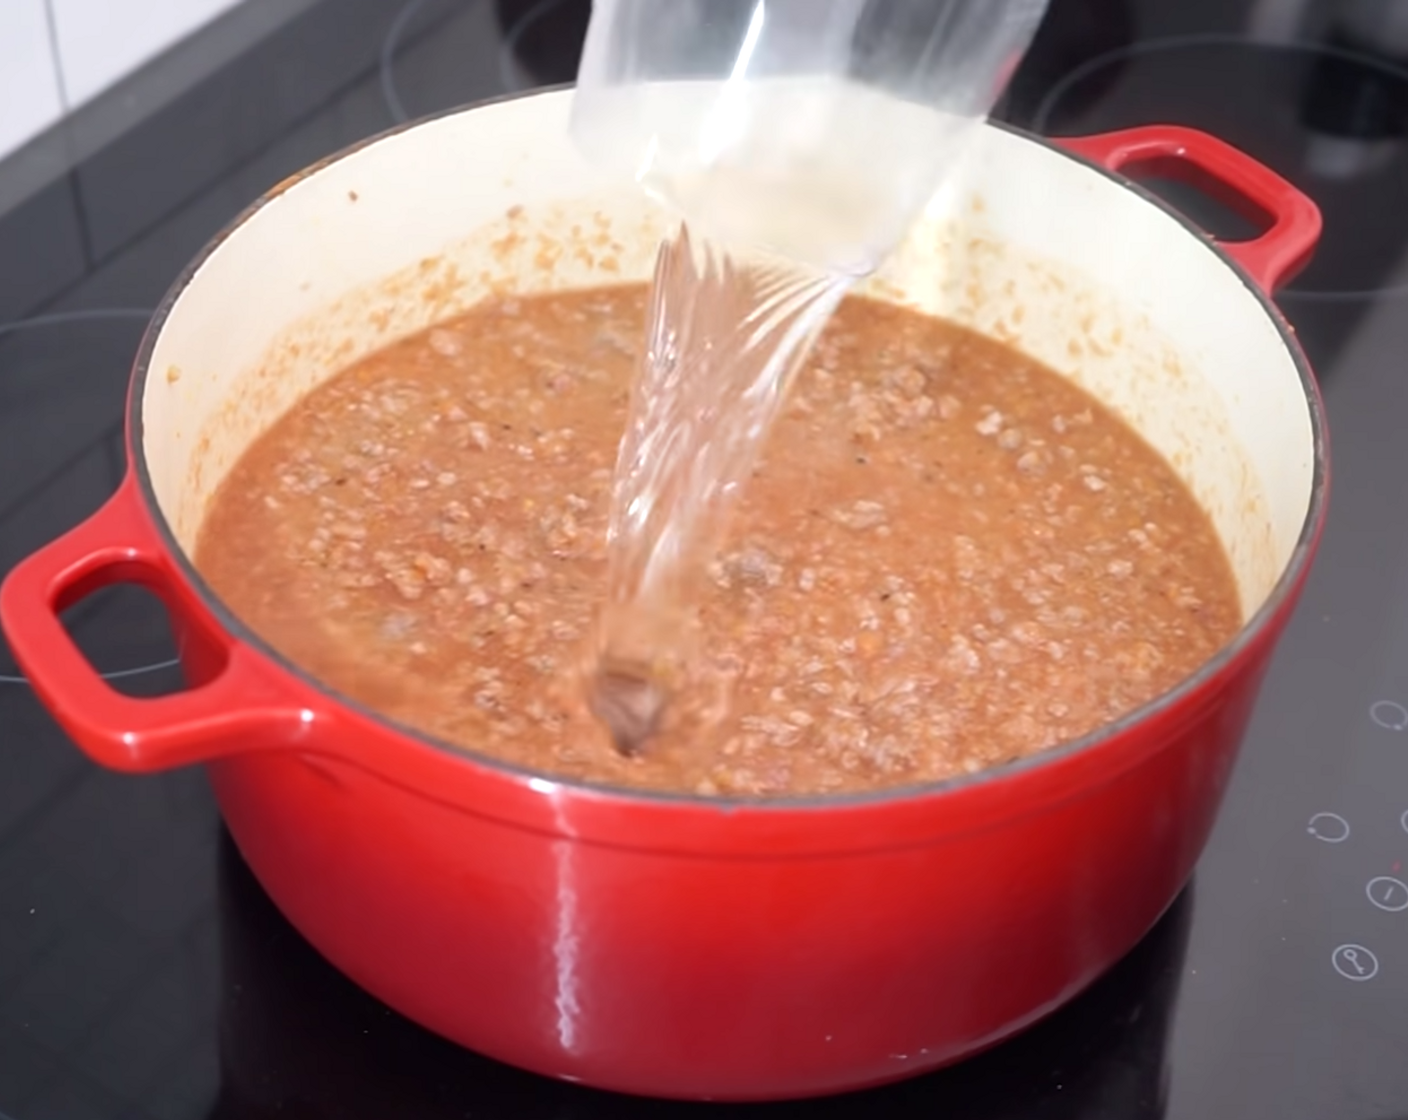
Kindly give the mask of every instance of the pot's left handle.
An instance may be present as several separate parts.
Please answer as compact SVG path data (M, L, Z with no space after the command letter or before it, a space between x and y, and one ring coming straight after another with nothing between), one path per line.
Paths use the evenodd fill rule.
M174 566L141 502L135 480L130 474L114 495L91 518L21 562L0 585L0 623L18 664L43 703L80 747L101 764L123 771L152 771L255 749L308 745L326 714L313 711L282 694L272 674L255 652L222 633L174 570ZM111 688L82 654L60 621L61 612L104 586L120 583L140 585L158 595L177 624L200 646L200 680L193 688L157 698L132 698Z
M1190 179L1228 205L1266 220L1267 228L1258 236L1247 241L1218 242L1220 248L1240 264L1264 292L1272 293L1291 280L1309 262L1322 230L1322 217L1315 203L1286 179L1240 150L1207 133L1186 127L1155 125L1085 137L1058 139L1057 145L1109 171L1137 180L1141 171Z

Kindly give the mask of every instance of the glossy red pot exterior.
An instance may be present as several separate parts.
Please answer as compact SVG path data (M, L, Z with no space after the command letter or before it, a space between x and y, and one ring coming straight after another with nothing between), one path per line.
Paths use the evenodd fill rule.
M0 592L0 621L35 690L81 747L103 765L140 772L204 761L234 839L265 889L303 934L352 979L411 1018L474 1050L545 1074L653 1096L760 1099L823 1094L892 1080L956 1061L1021 1029L1071 998L1134 945L1183 887L1210 832L1268 659L1304 580L1324 518L1327 472L1322 407L1292 336L1264 298L1254 301L1297 379L1286 399L1303 403L1309 473L1290 541L1237 642L1181 688L1090 739L992 773L913 792L793 803L751 804L601 791L520 772L428 741L333 694L286 663L225 611L195 574L161 499L149 398L161 348L206 257L176 288L142 346L129 417L130 474L104 510L15 569ZM1079 181L1129 195L1110 178L1121 166L1155 160L1221 182L1273 220L1266 236L1245 246L1191 246L1244 286L1269 290L1306 260L1320 229L1316 209L1278 178L1210 138L1179 130L1153 129L1069 145L1105 170L1071 166ZM121 697L96 676L60 627L59 611L111 582L140 583L162 596L178 629L190 690L152 701ZM211 254L242 253L242 227L282 198L282 190L245 217ZM1197 236L1147 199L1132 204L1190 243ZM327 165L291 191L389 143L384 139ZM1068 164L1035 141L1003 133L998 148L1029 146Z

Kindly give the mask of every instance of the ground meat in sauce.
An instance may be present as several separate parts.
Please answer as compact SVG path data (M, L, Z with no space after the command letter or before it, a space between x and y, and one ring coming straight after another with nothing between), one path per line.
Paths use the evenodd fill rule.
M612 785L716 795L781 796L875 789L942 779L1028 755L1089 731L1169 688L1215 652L1241 623L1235 583L1210 521L1169 466L1138 435L1069 382L1005 346L921 314L854 297L844 302L802 374L703 590L696 635L696 680L643 756L623 759L583 703L580 673L602 587L610 480L644 316L645 288L628 287L495 300L361 361L312 392L246 451L214 498L197 543L197 565L230 608L281 652L338 690L441 739L545 773Z

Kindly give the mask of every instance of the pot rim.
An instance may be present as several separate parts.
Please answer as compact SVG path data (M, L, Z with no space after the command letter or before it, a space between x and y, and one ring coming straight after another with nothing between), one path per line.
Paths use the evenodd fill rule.
M177 539L157 498L145 454L142 406L155 348L166 322L193 279L225 241L286 190L358 152L410 130L450 117L508 102L570 91L569 83L498 95L403 122L315 161L262 194L219 230L180 272L153 313L134 360L126 405L130 462L146 511L177 570L223 630L322 696L405 739L404 748L430 748L464 765L481 767L519 784L550 783L554 789L599 801L647 803L666 808L783 813L804 810L842 810L941 798L1048 770L1104 746L1108 748L1138 726L1167 715L1204 692L1241 661L1290 604L1307 573L1326 520L1330 474L1327 412L1312 368L1292 328L1272 298L1228 252L1189 217L1142 185L1063 148L1058 138L1047 138L1003 122L990 120L984 125L1051 150L1128 190L1175 221L1239 278L1274 326L1293 361L1309 413L1313 458L1311 488L1304 520L1289 559L1264 602L1219 651L1176 685L1136 708L1082 736L1014 761L937 781L890 787L858 793L773 797L706 796L586 782L519 766L418 730L332 688L273 647L236 616L213 591Z

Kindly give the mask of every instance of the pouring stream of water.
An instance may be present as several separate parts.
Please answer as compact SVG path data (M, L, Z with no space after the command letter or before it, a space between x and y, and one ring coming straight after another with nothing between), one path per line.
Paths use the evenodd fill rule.
M756 255L744 257L691 234L683 224L659 249L648 314L646 349L638 372L614 479L609 533L608 589L597 636L596 659L588 686L589 702L623 753L638 753L659 728L688 665L696 590L794 379L822 328L853 282L851 278Z

